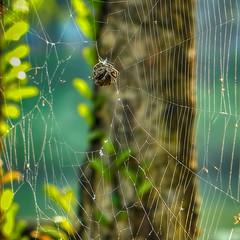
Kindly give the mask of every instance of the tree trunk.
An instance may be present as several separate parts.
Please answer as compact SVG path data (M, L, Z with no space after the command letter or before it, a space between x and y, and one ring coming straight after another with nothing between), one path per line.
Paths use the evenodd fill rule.
M82 228L81 233L83 239L193 239L197 234L198 203L197 202L195 136L194 132L196 100L195 89L194 42L194 19L195 1L191 0L181 1L177 0L165 1L129 0L116 2L112 1L105 1L103 6L99 32L98 45L99 54L103 59L108 58L120 73L117 83L119 92L112 86L97 88L97 94L103 94L106 99L104 105L96 114L97 124L96 128L105 129L105 135L113 142L115 153L110 155L104 152L104 143L93 144L92 149L93 153L82 170L81 207ZM106 171L101 173L93 168L91 163L96 158L110 170L110 177L106 178ZM117 157L126 149L132 152L129 157L121 167L116 168ZM101 217L96 217L96 213L101 213ZM104 153L99 155L101 147Z

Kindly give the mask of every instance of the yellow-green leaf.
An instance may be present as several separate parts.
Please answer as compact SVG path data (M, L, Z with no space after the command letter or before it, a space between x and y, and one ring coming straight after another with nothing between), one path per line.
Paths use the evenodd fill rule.
M78 17L77 16L76 21L79 26L81 30L85 35L91 39L93 39L93 31L92 26L88 20L88 19L80 17Z
M143 195L149 192L152 187L152 185L150 181L144 181L143 183L139 184L138 188L137 189L139 195Z
M89 9L86 5L83 0L72 0L72 5L76 11L78 15L83 16L81 17L86 17L91 14L90 10Z
M2 111L2 112L5 117L11 118L15 119L13 118L18 118L20 114L20 110L18 106L13 104L5 104L4 106L3 104Z
M5 220L3 224L2 231L4 235L8 237L9 240L10 238L10 236L11 238L14 232L15 223L15 219L18 209L18 205L15 203L13 203L10 209L6 212L5 219Z
M50 198L55 201L56 201L61 197L61 193L57 187L51 184L44 186L44 190L49 198Z
M68 196L64 194L61 193L59 189L55 186L51 184L50 184L44 187L45 191L48 197L50 197L55 203L56 204L61 206L67 214L71 217L73 217L74 213L74 212L71 205L71 201L69 201Z
M24 44L22 44L20 45L11 51L6 54L6 58L8 62L9 60L9 63L11 59L15 57L20 59L26 57L29 53L30 49L29 49L28 45Z
M93 117L91 112L87 104L81 103L83 104L79 104L78 107L78 111L80 115L84 118L89 125L90 126L94 125L93 124Z
M39 92L38 88L37 88L33 86L24 86L26 87L21 87L12 89L8 89L6 92L6 99L8 100L19 101L23 99L24 98L28 98L37 96Z
M46 236L52 237L52 238L62 240L69 240L69 239L66 233L58 228L55 227L50 225L42 225L40 229L39 227L39 232L36 232L35 235L36 237L37 235L38 239L45 239L50 240L51 238L46 238ZM43 235L43 234L47 234L48 235Z
M66 189L65 193L66 197L67 198L69 202L76 203L75 196L74 197L74 192L71 188L67 188L69 189Z
M26 221L19 219L16 221L15 222L14 230L11 234L11 240L30 240L30 237L24 236L26 237L21 237L23 232L27 228L28 224ZM15 204L14 202L11 208L12 209ZM18 211L18 208L17 209Z
M3 83L6 84L16 79L16 78L23 79L27 76L26 75L25 72L29 70L31 66L29 62L24 62L17 66L14 66L12 67L10 72L6 73L3 78ZM24 78L20 76L22 75L21 74L23 75L24 73L25 77Z
M97 58L96 53L96 52L95 48L91 47L85 47L83 50L83 55L84 57L87 61L90 66L93 66L95 63Z
M14 195L12 190L10 189L5 189L2 194L1 199L1 208L3 211L7 211L10 207L12 203Z
M75 231L73 226L71 222L66 218L64 217L58 216L55 218L55 222L56 222L60 223L60 227L64 230L72 235L73 235Z
M92 92L90 88L88 86L86 82L87 81L82 80L84 79L79 78L75 78L73 81L73 86L85 97L89 99L93 98L92 97Z
M28 12L29 8L29 5L27 1L25 0L19 0L15 1L13 5L13 9L16 11Z
M72 0L72 5L76 11L77 13L76 21L79 26L81 30L85 35L91 39L95 38L94 37L94 33L93 28L94 24L93 15L90 10L84 2L83 0Z
M29 24L23 21L19 21L21 22L17 22L12 26L5 32L5 38L8 40L18 41L22 35L23 35L27 32L29 28Z
M4 121L0 121L0 133L1 135L5 135L9 133L10 132L10 128L8 124Z

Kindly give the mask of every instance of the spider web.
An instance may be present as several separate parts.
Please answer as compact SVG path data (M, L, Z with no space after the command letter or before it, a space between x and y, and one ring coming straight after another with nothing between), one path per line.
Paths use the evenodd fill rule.
M49 9L56 9L56 14L50 15L42 2L39 6L35 1L31 1L30 30L23 41L30 45L31 51L28 58L32 68L27 72L30 84L38 87L40 93L37 97L20 101L21 117L16 120L6 119L11 128L10 134L4 137L2 142L4 167L8 170L17 170L23 174L23 180L10 184L20 205L19 216L26 218L38 229L42 229L46 222L58 223L56 216L64 216L69 219L68 213L43 191L43 186L55 185L65 197L67 187L75 191L74 220L74 239L81 239L79 228L85 229L89 233L102 228L105 220L117 219L121 212L125 213L129 222L127 228L118 226L117 230L120 240L122 232L129 231L133 240L135 235L131 226L130 216L136 205L144 208L144 197L134 195L150 196L147 183L157 192L157 196L162 202L161 208L169 212L169 223L180 215L184 208L173 212L170 207L178 197L175 189L170 186L167 190L170 197L166 200L162 195L160 190L163 184L154 182L155 172L146 171L159 160L156 156L161 152L174 162L178 168L182 167L183 171L192 172L191 168L180 161L177 155L172 154L170 147L171 136L167 136L165 122L172 121L173 110L157 114L153 109L157 106L159 110L165 101L162 97L161 86L161 79L156 79L156 71L172 79L174 75L170 70L164 71L161 63L163 54L172 51L177 55L179 46L191 40L187 35L183 40L169 45L167 39L165 48L148 49L148 55L141 55L142 51L141 46L138 51L132 40L137 36L143 36L153 41L157 38L169 39L168 31L159 32L153 27L144 32L144 24L149 20L156 24L151 14L159 11L160 1L150 1L146 10L144 1L135 2L137 11L131 11L128 7L131 1L117 1L109 2L104 21L95 14L93 30L99 25L105 27L100 34L96 36L96 41L89 40L79 28L76 19L77 13L67 0L59 2L49 1ZM194 37L196 54L196 93L197 105L189 108L196 111L195 124L197 154L196 159L198 166L195 173L200 197L197 224L200 230L198 239L238 239L239 232L238 225L234 225L234 216L238 216L239 210L240 169L239 160L239 70L239 8L237 0L203 1L197 0L196 4ZM116 84L99 90L105 98L105 111L110 113L110 118L100 114L106 138L100 145L89 146L88 136L91 128L77 112L77 105L84 102L93 110L93 103L78 93L71 83L75 77L82 77L94 89L93 82L89 77L92 73L92 69L83 58L82 53L84 47L94 47L101 58L107 58L119 70L120 76ZM120 154L126 154L137 166L136 178L131 177L131 188L123 177L122 168L112 167L118 164ZM128 41L118 45L107 45L107 50L102 50L100 41L106 36L121 40L121 31L125 25L129 31ZM113 205L107 214L104 209L109 203L109 198L115 197L115 191L120 191L125 202L116 203L122 207L116 212ZM93 177L86 169L99 170L96 158L103 164L108 163L107 170L100 166L101 173L97 184L91 181ZM83 204L82 198L87 196L102 212L99 218ZM168 173L171 163L170 162L156 174L161 175L161 181L175 181L175 176ZM114 30L109 27L111 18L119 14L123 15L121 24L116 24ZM136 238L149 215L145 212L139 223ZM149 61L156 61L150 77L143 70L149 68ZM159 231L150 220L150 235L153 231L157 240ZM166 102L184 110L182 103L170 99ZM146 108L138 107L139 95L146 101ZM82 214L84 213L93 225L86 226ZM130 63L125 55L128 51L136 61ZM156 199L148 197L148 205L154 207ZM109 184L109 178L113 181L114 176L118 176L117 184ZM158 138L163 132L166 136L165 142ZM180 239L173 234L168 233L169 239ZM129 81L132 73L138 82ZM116 7L124 2L126 8L120 9ZM152 209L153 215L158 216L158 209ZM171 8L181 9L181 2ZM142 184L142 193L137 186L140 180ZM120 54L115 55L114 48L119 48ZM139 82L143 75L146 85ZM99 202L98 197L102 195L105 201ZM148 81L152 81L152 88L148 87ZM135 108L143 114L137 115ZM141 10L145 13L144 18L140 14ZM171 21L174 22L174 16L170 15ZM142 164L146 160L147 169ZM189 237L188 228L185 235ZM104 239L101 235L95 238ZM186 116L192 114L185 111ZM134 38L131 33L134 28ZM179 179L179 185L184 184Z

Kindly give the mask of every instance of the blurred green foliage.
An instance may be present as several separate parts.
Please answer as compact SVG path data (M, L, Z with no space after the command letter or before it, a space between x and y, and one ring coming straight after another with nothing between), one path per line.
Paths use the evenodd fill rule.
M3 97L1 104L2 104L1 108L3 116L5 119L12 118L18 118L21 113L17 102L19 102L23 99L37 96L39 92L38 88L34 86L28 86L28 78L26 73L31 67L30 61L24 61L24 58L28 56L30 49L27 44L23 43L22 39L29 29L30 27L28 20L28 16L29 8L28 1L23 1L17 0L10 5L5 7L4 14L1 21L2 31L4 33L0 43L2 48L1 65L1 70L2 80L1 85ZM0 123L0 134L5 135L10 132L10 128L4 119Z
M18 104L22 99L36 96L39 92L38 88L32 86L28 86L28 78L26 73L31 67L29 61L24 60L28 55L30 51L29 46L23 42L23 38L29 29L28 14L29 8L28 1L21 0L16 0L3 7L4 13L1 17L1 32L4 33L0 39L1 49L1 88L2 97L1 102L1 108L0 135L6 135L10 132L10 128L6 120L18 118L20 116L21 112ZM25 240L30 239L28 235L22 236L27 226L27 222L20 220L16 221L16 216L19 208L18 204L14 202L14 193L12 189L7 186L15 181L22 181L23 177L19 171L11 170L5 173L3 167L3 162L1 162L0 171L0 185L1 183L0 200L1 204L0 207L0 235L2 239L15 240Z
M16 171L10 171L5 173L3 168L2 167L2 163L1 161L0 172L0 178L4 187L0 195L0 210L1 214L0 225L0 235L1 235L3 239L12 240L25 240L30 239L26 236L22 236L23 233L26 228L27 224L24 220L16 221L16 216L19 208L18 204L14 202L14 194L11 188L5 187L7 184L11 184L14 181L21 181L23 177L20 172Z
M76 232L75 227L79 227L77 224L78 220L77 215L74 210L74 205L76 205L77 204L76 197L73 190L70 188L63 190L61 190L54 185L50 184L49 184L45 186L44 187L44 191L49 198L55 203L58 208L62 209L67 217L63 216L56 216L54 220L55 221L55 225L49 225L43 226L44 231L41 232L44 233L49 233L54 232L60 234L58 237L60 237L63 239L68 239L66 234L66 237L64 233L68 233L68 235L74 236L75 232ZM75 222L75 226L73 226L72 222ZM59 228L61 230L58 232Z

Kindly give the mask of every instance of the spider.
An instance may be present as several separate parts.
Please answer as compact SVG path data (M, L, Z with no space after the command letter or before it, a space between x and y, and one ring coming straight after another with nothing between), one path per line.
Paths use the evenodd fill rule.
M93 68L93 74L92 79L96 80L95 81L95 84L99 86L106 86L111 85L114 81L115 83L119 75L119 72L114 68L112 64L108 63L106 58L103 62L100 58L99 61Z

